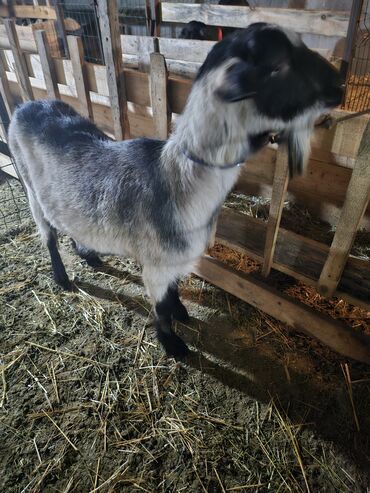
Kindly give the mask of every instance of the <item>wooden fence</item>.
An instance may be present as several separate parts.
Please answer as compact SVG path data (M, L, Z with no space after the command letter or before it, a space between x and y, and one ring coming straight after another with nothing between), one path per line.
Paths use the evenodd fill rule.
M268 277L271 267L311 285L326 296L338 296L370 309L370 261L351 256L350 251L358 226L369 224L370 168L367 164L370 156L370 126L368 117L363 116L340 124L330 130L320 129L314 134L312 154L305 176L288 182L287 157L284 151L267 148L247 162L236 188L248 193L257 191L272 198L267 223L224 208L220 214L217 230L217 241L262 262L262 274L258 277L237 272L215 259L205 256L196 270L196 274L295 328L312 335L342 354L370 363L370 339L270 287ZM146 136L166 138L173 120L184 108L191 86L191 80L176 75L177 68L190 63L193 73L213 44L208 42L146 38L145 44L139 37L120 36L115 1L99 1L99 15L106 66L95 65L84 61L79 37L67 37L71 59L51 58L45 35L40 31L34 35L31 28L16 26L12 20L6 20L0 31L0 88L10 115L18 101L45 98L61 98L87 117L92 118L101 129L116 138ZM284 200L288 197L293 197L336 223L336 231L331 247L281 228L280 221ZM335 16L335 21L345 33L343 16ZM167 4L162 4L162 16Z

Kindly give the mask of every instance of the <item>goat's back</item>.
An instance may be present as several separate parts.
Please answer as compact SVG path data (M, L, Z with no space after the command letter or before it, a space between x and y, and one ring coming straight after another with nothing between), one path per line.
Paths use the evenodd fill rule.
M92 123L78 115L72 108L60 101L34 101L25 104L18 108L13 116L9 130L9 145L22 178L37 200L48 223L61 232L69 235L83 244L103 253L120 253L123 243L130 243L129 249L135 249L137 244L142 243L144 238L154 241L158 236L167 244L183 245L184 241L177 232L176 208L167 178L161 167L161 155L165 141L143 138L120 142L112 141ZM133 226L140 223L144 225L142 231L132 234Z

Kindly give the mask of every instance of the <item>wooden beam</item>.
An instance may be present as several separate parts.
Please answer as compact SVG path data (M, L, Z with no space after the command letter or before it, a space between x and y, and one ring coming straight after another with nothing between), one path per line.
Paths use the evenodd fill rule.
M284 205L284 199L286 194L289 178L288 154L285 146L282 146L277 153L277 157L270 206L266 234L266 238L264 252L264 259L262 269L262 274L266 277L269 275L271 268L275 251L275 247Z
M252 8L240 6L226 6L206 4L169 3L164 2L161 5L162 21L167 22L186 23L194 20L203 22L207 25L229 27L244 28L255 22L267 22L277 24L282 27L293 29L297 32L302 33L319 34L327 36L337 36L344 37L346 36L349 17L347 12L340 12L323 10L311 11L293 9L277 8Z
M127 115L127 101L122 58L122 54L119 25L117 2L114 0L100 0L98 4L100 29L107 75L107 80L111 105L114 128L114 133L117 140L121 140L130 137L130 130Z
M347 357L370 364L370 338L355 331L344 324L320 313L272 288L266 283L250 275L238 272L217 260L210 257L203 257L194 272L199 276L269 315L301 332L311 335L335 351Z
M280 227L277 238L272 268L289 275L310 285L316 287L329 251L328 246ZM264 248L266 236L266 222L258 219L223 208L218 219L216 240L226 246L249 256L259 262L263 261ZM370 311L370 262L350 256L346 265L337 290L336 295L353 303L355 298Z
M77 97L80 101L83 109L82 115L91 120L93 119L93 114L88 85L86 68L85 67L83 44L81 38L72 35L67 37L67 39L72 66L73 74L75 82Z
M0 57L0 92L3 99L6 110L10 119L14 111L15 107L14 99L9 87L9 83L3 63L3 61Z
M370 195L370 121L367 127L363 134L358 156L348 188L345 201L328 256L320 276L319 283L319 292L326 296L333 296L339 282L350 253L361 220L368 204Z
M49 99L60 99L60 97L54 65L53 60L51 57L48 43L46 34L44 30L35 30L34 33L39 55L47 92Z
M153 117L156 130L156 137L163 139L167 139L169 131L170 121L170 115L167 94L167 87L168 77L165 59L164 56L159 53L152 53L150 56L150 76L151 98L151 104L153 112Z
M17 77L21 90L22 97L24 101L33 100L33 95L31 85L29 80L27 68L23 54L20 49L19 42L15 26L15 21L10 19L5 19L4 23L10 44L14 59L15 64L15 68Z
M11 5L11 9L6 5L0 5L0 17L11 17L31 19L47 19L56 20L56 14L54 8L50 6L30 5Z

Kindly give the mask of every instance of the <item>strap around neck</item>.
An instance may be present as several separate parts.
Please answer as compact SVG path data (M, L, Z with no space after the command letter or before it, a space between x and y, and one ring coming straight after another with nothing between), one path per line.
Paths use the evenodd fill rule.
M243 163L245 159L238 160L237 162L228 164L220 165L216 165L208 163L205 161L193 155L184 149L182 149L182 153L190 160L196 164L207 167L215 169L227 170L232 168L241 166Z

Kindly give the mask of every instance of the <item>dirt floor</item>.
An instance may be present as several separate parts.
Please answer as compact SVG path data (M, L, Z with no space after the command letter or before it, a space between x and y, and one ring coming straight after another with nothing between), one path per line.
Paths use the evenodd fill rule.
M62 292L52 282L48 254L40 244L28 212L22 211L12 229L4 224L0 232L0 492L221 492L370 492L370 368L341 358L315 340L289 330L283 325L235 298L195 277L185 280L180 291L193 319L188 326L178 325L176 329L193 348L190 357L182 364L166 358L156 341L151 323L152 314L140 280L140 268L131 261L107 257L103 268L95 272L73 254L67 238L61 238L61 250L68 272L79 288L75 293ZM305 286L286 281L285 287L334 316L343 316L346 323L369 331L370 314L339 301L324 302ZM253 270L256 265L245 257L216 245L213 254L244 270ZM8 215L3 198L9 194L9 183L0 185L0 202L3 214ZM12 194L20 204L24 204L19 185L12 180ZM367 255L367 238L361 245L363 255Z

